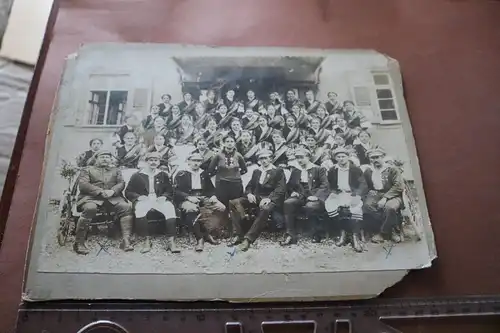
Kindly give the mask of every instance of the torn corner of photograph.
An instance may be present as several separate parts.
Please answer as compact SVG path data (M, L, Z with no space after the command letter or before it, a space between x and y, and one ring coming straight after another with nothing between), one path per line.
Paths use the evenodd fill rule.
M429 267L436 253L414 138L405 100L398 62L382 53L358 50L324 50L289 48L236 48L114 43L86 45L68 59L55 100L47 141L43 173L35 219L24 299L31 301L66 299L216 300L243 302L372 298L402 279L411 270Z

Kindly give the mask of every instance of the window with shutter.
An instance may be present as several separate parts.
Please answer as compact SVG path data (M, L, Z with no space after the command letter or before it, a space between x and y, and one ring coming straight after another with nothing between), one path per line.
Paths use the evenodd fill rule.
M364 107L365 106L371 106L371 101L370 90L368 87L360 86L355 86L354 88L353 86L354 100L356 106Z
M133 101L133 108L146 108L148 103L149 90L147 89L140 88L134 90Z

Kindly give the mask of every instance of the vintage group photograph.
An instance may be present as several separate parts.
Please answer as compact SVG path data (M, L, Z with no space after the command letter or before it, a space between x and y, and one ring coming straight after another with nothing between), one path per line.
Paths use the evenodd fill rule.
M37 221L43 224L43 240L37 268L42 272L131 273L190 274L201 273L280 273L410 269L429 261L429 247L426 226L429 222L423 197L416 183L414 146L405 133L406 110L384 56L377 54L355 56L341 53L299 56L207 56L191 54L181 57L156 53L142 59L132 50L114 58L102 51L102 63L80 61L77 66L84 73L74 85L71 96L60 96L58 138L48 149L55 157L44 185L46 214Z

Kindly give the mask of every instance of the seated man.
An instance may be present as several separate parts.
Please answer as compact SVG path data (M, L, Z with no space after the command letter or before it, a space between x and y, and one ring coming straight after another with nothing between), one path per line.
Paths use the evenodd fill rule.
M376 223L379 232L372 237L372 242L382 242L386 239L391 239L395 242L402 241L395 231L395 227L400 226L401 220L398 215L403 203L402 196L404 186L402 176L398 168L389 165L384 162L385 153L381 148L376 148L366 152L371 162L372 167L365 170L364 175L368 188L368 192L363 207L363 211L366 217Z
M195 249L198 252L203 251L205 240L213 244L217 244L208 231L213 228L220 228L222 223L225 206L215 197L215 188L209 176L200 168L204 158L198 153L192 153L188 158L188 166L187 170L180 171L175 178L175 200L183 213L185 222L194 234L197 241Z
M95 154L95 164L82 170L78 179L78 184L80 192L77 204L77 210L83 211L76 225L76 233L74 247L74 251L79 254L88 255L89 251L85 244L86 233L92 219L96 216L98 208L108 204L113 209L120 221L121 230L123 239L120 247L125 251L129 251L133 250L130 241L133 219L130 205L125 199L122 194L125 184L120 170L111 165L112 157L111 152L102 150Z
M296 243L297 239L295 223L295 220L300 208L304 207L308 221L312 222L313 230L313 242L321 242L321 220L325 212L324 205L324 201L328 195L328 183L325 169L313 164L310 160L311 156L311 152L303 148L299 148L294 151L297 162L296 167L292 167L291 175L287 184L287 191L290 197L284 201L284 209L286 229L285 239L280 244L286 246Z
M145 155L146 167L132 175L125 191L125 195L132 203L134 208L136 220L136 225L139 235L146 238L140 253L145 253L151 251L151 244L149 236L147 214L152 210L160 212L165 218L168 241L167 246L172 253L179 253L180 251L177 247L175 242L176 226L176 215L174 205L172 204L173 194L173 189L168 174L158 168L162 157L158 152L150 152Z
M343 148L338 148L332 153L337 162L328 172L328 180L331 192L325 203L326 210L330 218L336 219L340 217L342 223L340 227L341 234L336 246L342 246L346 244L346 231L352 234L352 245L355 251L359 252L363 251L360 240L361 223L363 218L363 213L362 208L363 204L362 200L366 193L366 183L363 172L360 168L349 161L349 153L347 149ZM344 217L342 211L349 215Z
M239 248L243 251L247 251L250 246L258 237L266 223L270 214L283 205L286 186L285 178L283 170L278 168L271 164L272 152L268 150L263 150L258 153L258 158L261 166L253 171L252 177L246 188L246 197L230 200L229 207L233 230L233 238L230 245L235 245L240 244ZM258 215L249 230L245 235L243 232L241 223L245 215L245 209L258 208Z

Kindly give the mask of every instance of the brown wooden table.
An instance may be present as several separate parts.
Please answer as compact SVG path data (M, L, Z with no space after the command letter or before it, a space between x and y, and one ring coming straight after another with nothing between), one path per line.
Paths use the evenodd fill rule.
M382 297L421 297L484 294L500 294L500 213L495 210L500 201L500 42L500 1L390 0L385 1L359 0L331 0L327 9L324 2L308 0L106 0L67 0L61 2L48 50L44 50L35 76L34 87L30 94L0 211L1 217L8 217L0 258L0 332L9 332L13 326L20 299L26 250L40 182L46 131L65 56L75 51L80 43L102 41L131 42L159 42L231 46L284 46L326 48L372 48L399 60L404 78L406 98L413 126L430 213L435 233L439 257L432 268L411 273L400 283L386 291ZM472 332L498 331L498 321L466 321L433 324L426 332L449 331ZM422 325L413 323L405 332L418 332Z

